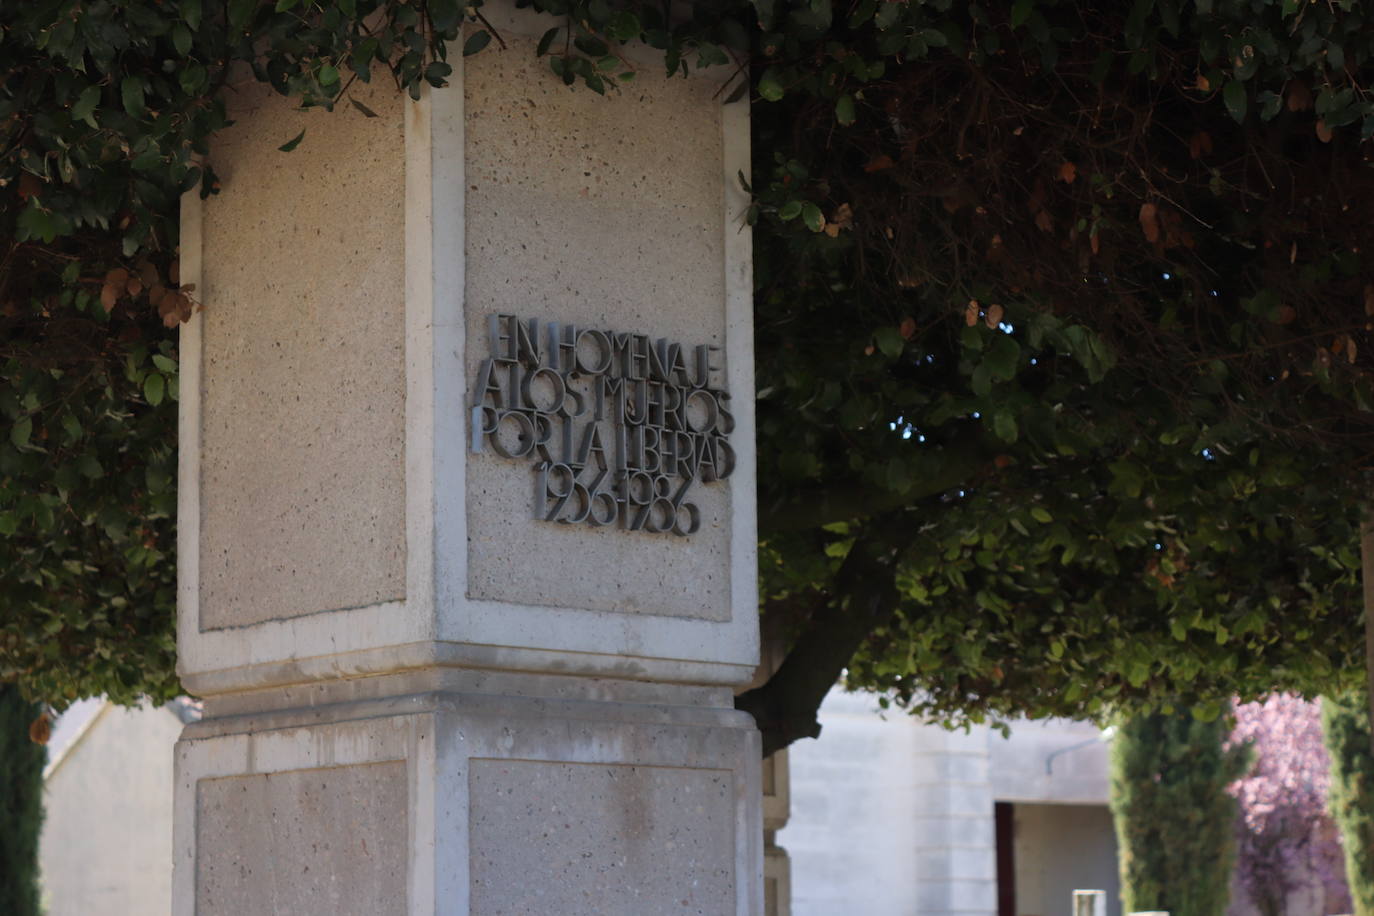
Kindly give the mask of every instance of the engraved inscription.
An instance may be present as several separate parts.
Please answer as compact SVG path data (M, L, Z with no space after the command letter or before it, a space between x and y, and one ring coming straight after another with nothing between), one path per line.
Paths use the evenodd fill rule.
M529 460L533 466L533 515L537 520L688 536L699 530L702 514L690 498L692 486L726 479L735 469L736 455L728 440L735 424L723 378L719 347L703 344L691 346L665 339L498 313L488 317L488 356L480 363L473 386L470 419L471 449L479 453L488 448L503 458Z

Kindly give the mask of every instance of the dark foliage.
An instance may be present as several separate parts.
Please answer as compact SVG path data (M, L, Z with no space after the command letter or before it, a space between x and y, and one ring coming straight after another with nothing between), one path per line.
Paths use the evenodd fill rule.
M0 785L5 789L0 794L0 911L11 916L38 916L41 912L38 882L38 862L40 833L43 817L43 769L46 759L45 747L30 740L30 727L39 717L39 706L23 697L18 689L11 685L0 685Z

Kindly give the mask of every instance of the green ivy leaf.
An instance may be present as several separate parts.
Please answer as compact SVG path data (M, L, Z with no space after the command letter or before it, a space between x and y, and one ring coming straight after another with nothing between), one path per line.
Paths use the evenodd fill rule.
M104 470L99 461L94 455L87 453L79 457L76 462L77 470L84 476L89 479L98 479L104 475Z
M784 221L789 221L797 217L802 213L803 205L802 201L793 199L788 201L779 208L778 213L779 218Z
M121 97L124 109L130 116L137 118L144 114L146 110L144 100L145 89L142 76L131 76L124 77L121 83Z
M228 11L228 17L230 28L238 31L246 28L257 6L257 0L229 0Z
M837 121L842 125L847 126L853 124L856 119L855 105L855 101L852 95L848 94L844 94L837 101L835 109Z
M761 75L758 86L758 92L761 98L767 101L777 101L784 97L785 91L780 81L776 68L770 67Z
M821 210L815 203L809 201L803 204L802 211L802 218L805 225L813 232L820 232L823 228L825 224L825 220Z
M1233 79L1228 81L1223 91L1223 99L1226 108L1231 117L1238 123L1243 122L1247 113L1248 103L1248 98L1244 83Z
M470 56L479 52L485 48L491 41L491 35L487 30L483 29L473 33L465 40L462 52L464 56Z
M1010 409L998 409L992 415L992 426L994 434L1002 441L1009 444L1016 443L1018 436L1018 426L1015 416Z
M99 86L93 85L84 89L72 107L71 113L74 120L85 121L93 127L97 126L92 116L101 98L101 90Z
M554 27L547 30L543 35L538 43L536 50L536 55L541 57L547 54L552 43L560 31L559 27Z
M436 87L444 85L444 81L452 72L452 66L446 62L442 61L431 61L425 69L424 77L427 82Z
M303 128L302 131L289 141L278 147L278 150L282 152L290 152L296 149L302 141L306 131Z
M145 377L143 388L144 397L151 406L157 406L162 402L165 392L165 379L160 373L152 372Z
M177 23L172 27L171 34L173 45L179 55L184 57L190 52L193 42L193 37L189 28L185 25L181 23Z
M22 241L33 239L40 239L50 244L63 230L62 222L50 211L42 207L38 198L34 196L20 213L16 220L17 237Z
M427 7L433 28L439 33L456 37L456 31L462 23L462 5L456 0L429 0Z
M1200 722L1210 722L1214 721L1221 715L1222 709L1221 701L1211 700L1197 705L1192 708L1191 712L1194 718Z
M993 375L990 363L984 358L973 371L970 384L972 391L980 397L985 397L992 392Z
M205 88L208 82L208 70L203 66L194 62L189 62L178 75L178 83L184 92L189 95L197 95Z
M27 447L29 443L33 426L32 418L28 416L23 416L12 425L10 436L11 443L17 448L21 449Z
M642 31L642 27L639 17L629 10L621 10L612 15L607 26L607 32L614 38L622 42L626 42L638 39Z
M992 335L993 339L988 345L984 361L997 380L1007 381L1013 379L1017 372L1020 353L1020 346L1010 334L1000 333Z
M880 351L890 359L895 359L901 355L905 347L905 342L898 329L890 326L886 326L878 329L875 333L875 341Z

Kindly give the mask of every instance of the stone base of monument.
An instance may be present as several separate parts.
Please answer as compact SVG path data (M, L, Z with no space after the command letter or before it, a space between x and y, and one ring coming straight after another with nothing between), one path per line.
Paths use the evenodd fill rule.
M501 688L510 676L432 673L345 684L343 701L235 716L231 707L187 731L177 748L175 842L177 896L194 902L196 914L516 914L747 914L762 894L759 870L763 833L757 805L748 804L760 780L759 739L751 719L730 707L729 691L546 677L524 685L539 696L471 692L476 687Z

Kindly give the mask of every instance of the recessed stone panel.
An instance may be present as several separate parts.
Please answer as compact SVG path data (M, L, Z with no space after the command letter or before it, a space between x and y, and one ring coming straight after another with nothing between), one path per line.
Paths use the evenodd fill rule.
M558 913L562 916L642 916L696 914L711 916L736 912L735 804L731 771L657 766L606 765L476 758L469 762L471 913L475 916Z
M658 67L644 67L635 80L604 98L582 87L567 88L533 52L533 41L509 35L507 50L493 49L465 60L466 234L465 310L469 405L481 361L492 355L488 320L501 314L678 342L691 354L698 345L722 348L718 357L723 379L726 313L723 145L719 84L713 78L665 79ZM720 620L730 619L730 481L695 482L688 497L700 513L698 528L688 536L628 530L618 522L600 527L535 519L535 468L530 460L511 460L486 449L467 457L468 596L510 603Z
M406 763L397 761L199 780L196 795L195 895L197 916L266 914L382 916L407 913L407 867L409 848L409 808Z
M200 477L200 630L232 627L403 598L405 594L405 334L403 96L385 79L350 91L378 116L370 119L351 106L305 112L265 87L248 84L231 93L231 114L239 124L217 135L211 158L224 190L203 204L203 321ZM291 153L278 150L304 130L301 142Z

